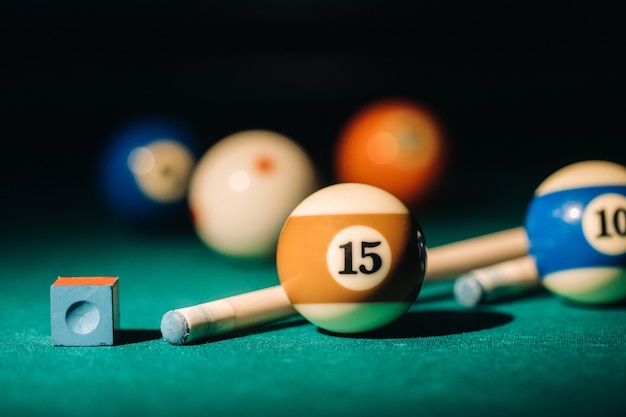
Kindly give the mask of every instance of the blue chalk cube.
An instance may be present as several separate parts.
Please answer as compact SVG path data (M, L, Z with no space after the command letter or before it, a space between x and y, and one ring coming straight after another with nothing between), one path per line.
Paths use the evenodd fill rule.
M110 277L98 276L96 277L60 277L50 286L51 328L51 340L53 345L60 346L91 346L114 345L116 341L119 325L118 277Z

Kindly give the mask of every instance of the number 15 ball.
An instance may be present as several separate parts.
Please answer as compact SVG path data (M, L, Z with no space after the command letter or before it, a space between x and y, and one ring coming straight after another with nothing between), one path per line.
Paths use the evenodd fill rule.
M277 269L280 281L290 301L298 312L311 322L323 329L338 333L358 333L376 329L393 321L404 313L416 299L423 285L426 263L426 249L424 237L417 221L403 203L391 194L370 184L342 183L323 188L303 200L292 212L284 225L278 242L277 255Z

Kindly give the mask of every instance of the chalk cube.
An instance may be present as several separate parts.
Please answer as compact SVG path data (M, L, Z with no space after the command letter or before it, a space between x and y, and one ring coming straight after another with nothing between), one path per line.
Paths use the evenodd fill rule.
M58 277L50 288L51 328L51 340L53 345L60 346L91 346L114 345L116 341L119 325L118 277L104 276L89 276L87 277Z

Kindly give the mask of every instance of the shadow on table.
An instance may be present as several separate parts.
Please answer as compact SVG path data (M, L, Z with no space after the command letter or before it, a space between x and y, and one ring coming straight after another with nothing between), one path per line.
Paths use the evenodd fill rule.
M337 334L320 329L319 331L325 334L344 337L378 339L389 338L410 338L440 336L472 332L488 329L507 324L513 320L513 316L508 314L484 311L429 310L431 311L416 311L407 313L394 322L380 329L365 333L351 334Z
M439 336L479 331L507 324L513 320L513 316L508 314L483 311L430 310L428 311L408 312L394 322L383 328L366 333L348 334L340 334L331 332L318 328L319 333L340 337L374 339L397 338L410 338ZM300 325L309 324L307 320L300 318L292 318L285 321L249 328L189 343L188 345L195 345L220 341L236 338L252 334L273 331Z
M118 345L124 345L128 344L144 342L160 339L162 336L160 330L138 329L123 329L119 331L117 346Z

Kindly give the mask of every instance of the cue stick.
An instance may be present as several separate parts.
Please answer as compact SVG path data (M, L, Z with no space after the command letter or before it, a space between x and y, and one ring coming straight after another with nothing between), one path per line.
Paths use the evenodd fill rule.
M473 307L483 302L492 301L502 298L510 298L541 289L541 283L534 259L530 255L521 257L474 270L460 276L456 279L453 290L455 298L459 304L469 307Z
M472 270L503 261L526 255L528 247L526 231L521 227L514 228L452 243L436 247L427 251L427 267L425 281L430 282L446 280Z
M161 320L161 331L163 336L170 344L180 345L245 328L289 317L297 314L281 285L267 288L166 312ZM427 250L427 264L425 282L443 281L475 269L525 255L527 251L527 235L522 227L514 228L440 246Z

